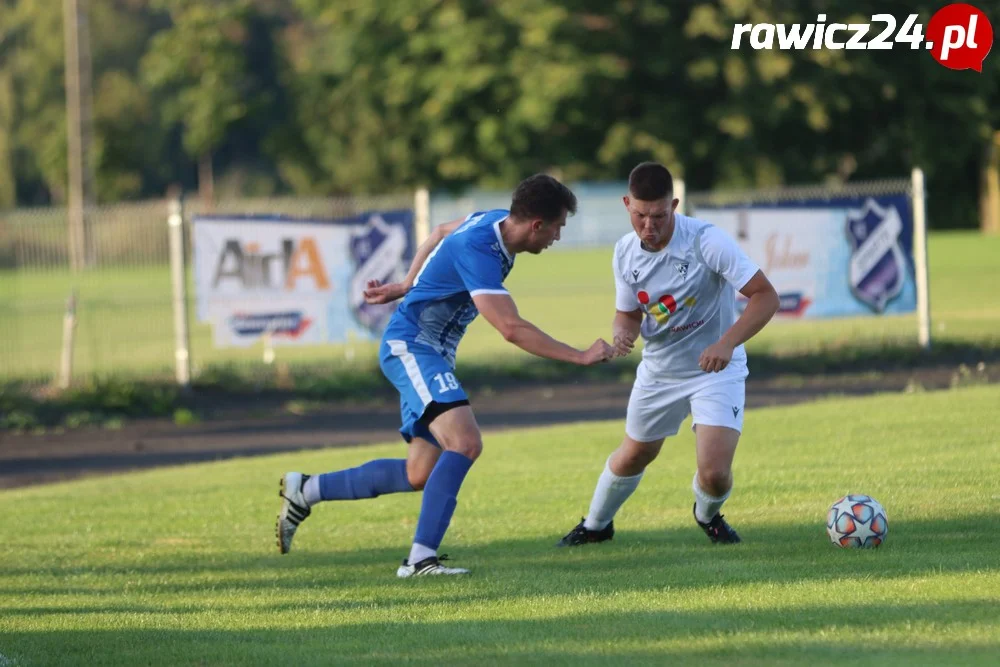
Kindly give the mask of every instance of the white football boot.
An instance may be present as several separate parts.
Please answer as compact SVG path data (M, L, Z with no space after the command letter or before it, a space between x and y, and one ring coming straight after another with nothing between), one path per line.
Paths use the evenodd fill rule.
M303 485L311 476L296 472L288 472L281 478L279 495L282 499L281 506L276 523L276 531L277 543L281 554L287 554L290 550L293 537L298 527L310 514L311 510L303 495Z
M469 570L462 568L447 567L440 564L440 561L447 560L447 556L443 555L440 558L436 556L431 556L422 560L415 564L411 565L405 559L397 571L397 577L404 578L419 576L438 575L456 575L469 574Z

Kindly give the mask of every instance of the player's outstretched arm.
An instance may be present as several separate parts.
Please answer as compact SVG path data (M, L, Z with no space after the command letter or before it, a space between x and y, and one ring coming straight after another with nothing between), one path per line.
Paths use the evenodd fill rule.
M721 371L730 362L734 348L747 341L760 331L772 318L779 308L780 300L774 288L762 271L758 270L740 291L749 301L743 313L723 335L718 342L705 349L699 360L700 367L707 372Z
M777 312L780 306L780 300L776 291L766 276L762 271L758 271L740 290L742 295L747 297L749 301L743 313L727 332L723 334L721 339L733 347L743 344L759 332L773 317Z
M642 312L639 308L633 311L625 311L617 310L612 324L613 344L616 356L626 357L633 349L635 342L639 336L642 319Z
M391 302L404 296L413 285L420 270L427 259L441 241L461 225L464 220L460 219L437 226L433 229L427 239L419 246L406 276L402 282L382 284L377 280L368 281L364 295L366 302L370 304L382 304Z
M586 351L579 350L556 340L529 322L520 317L513 299L508 294L480 294L473 297L476 307L486 319L507 341L528 352L540 357L583 365L592 365L614 357L614 350L604 339L599 339Z

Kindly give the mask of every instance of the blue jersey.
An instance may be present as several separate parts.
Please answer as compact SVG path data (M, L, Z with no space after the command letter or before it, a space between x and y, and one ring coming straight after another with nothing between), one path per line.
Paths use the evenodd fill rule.
M442 241L425 262L411 289L393 315L384 333L383 340L395 340L422 344L434 349L454 368L456 349L468 326L479 313L471 297L481 294L508 294L503 284L515 261L504 246L499 227L509 214L507 210L497 209L470 214L462 225Z

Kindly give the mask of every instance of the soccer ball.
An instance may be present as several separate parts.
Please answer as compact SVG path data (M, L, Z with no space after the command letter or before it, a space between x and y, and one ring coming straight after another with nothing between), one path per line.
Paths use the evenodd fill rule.
M865 495L849 495L839 499L830 507L826 522L827 532L833 544L845 548L870 548L877 547L885 541L888 531L888 523L885 511L881 504L872 497Z

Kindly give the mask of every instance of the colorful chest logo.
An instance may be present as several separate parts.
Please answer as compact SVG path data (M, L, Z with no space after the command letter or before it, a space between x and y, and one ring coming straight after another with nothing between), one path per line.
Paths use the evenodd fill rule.
M649 294L644 291L639 291L637 295L638 300L655 319L660 324L666 323L672 316L681 311L686 307L693 307L696 303L696 297L686 297L679 305L673 295L667 294L660 297L655 303L651 304Z

